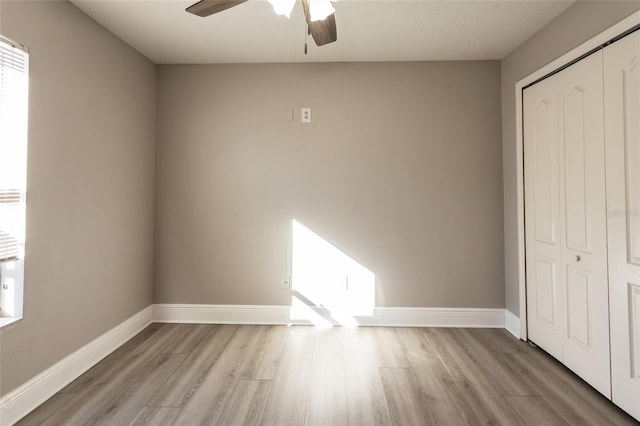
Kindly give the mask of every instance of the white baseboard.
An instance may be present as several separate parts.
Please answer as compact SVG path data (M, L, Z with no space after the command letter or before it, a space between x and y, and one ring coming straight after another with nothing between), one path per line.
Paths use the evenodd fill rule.
M12 425L30 412L112 352L151 323L152 319L152 306L149 306L79 349L9 393L0 398L0 426L7 426Z
M375 326L423 327L448 327L481 328L504 328L504 309L466 308L375 308L373 317L358 317L357 319L360 325Z
M521 339L521 326L520 319L508 310L505 309L504 312L505 317L504 319L505 329L511 333L514 336L519 339Z
M234 324L265 324L281 325L295 323L303 324L305 322L294 322L289 319L290 310L290 306L258 305L221 305L199 304L157 304L153 306L153 322L176 323Z
M250 324L298 325L311 324L310 320L292 320L290 316L291 306L255 305L215 305L193 304L155 304L153 308L153 322L181 323ZM375 308L372 317L354 317L358 325L369 326L439 327L472 327L505 328L505 309L449 308ZM318 308L314 312L322 316L322 309Z

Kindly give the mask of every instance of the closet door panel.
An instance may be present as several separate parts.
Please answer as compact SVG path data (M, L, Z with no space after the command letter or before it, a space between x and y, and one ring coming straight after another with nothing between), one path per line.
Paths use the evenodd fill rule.
M573 342L586 348L592 347L591 336L593 334L590 328L590 318L593 314L589 311L593 303L590 303L589 290L593 286L591 274L587 271L568 264L567 269L567 298L573 302L568 304L567 320L567 335Z
M558 359L562 360L562 345L564 322L561 303L561 286L560 279L561 269L560 192L558 127L557 77L552 77L524 90L523 98L524 115L525 189L526 253L526 263L528 328L529 338L546 351Z
M564 264L561 280L562 285L563 311L566 316L566 327L563 339L564 363L606 396L610 396L607 251L605 172L604 122L602 52L597 52L557 74L560 105L560 161L562 170L560 187L561 199L560 207L564 234L561 257Z
M630 213L627 217L628 225L626 229L629 262L640 267L640 146L638 142L640 138L640 52L636 49L632 62L623 70L624 124L625 135L624 146L626 159L624 166L626 178L625 187L625 194L627 209Z
M587 88L578 84L570 88L564 99L564 153L565 203L566 244L568 248L590 254L590 227L588 187L587 175L589 166L587 124L589 107L588 103L590 94L585 93ZM566 82L566 77L561 81Z
M640 33L636 32L612 44L604 49L605 121L606 135L608 239L609 267L609 294L611 310L610 323L611 345L612 397L614 402L640 421Z
M554 246L558 244L556 231L558 219L558 199L557 187L558 183L557 160L557 138L550 132L557 132L556 108L554 99L542 98L535 107L535 115L533 127L535 142L532 148L534 157L532 189L534 193L534 216L535 224L534 228L536 241Z
M553 259L538 255L536 258L535 267L533 274L535 278L535 297L536 301L535 314L536 320L545 324L553 329L554 331L559 330L560 315L557 308L556 297L558 287L557 278L557 262Z

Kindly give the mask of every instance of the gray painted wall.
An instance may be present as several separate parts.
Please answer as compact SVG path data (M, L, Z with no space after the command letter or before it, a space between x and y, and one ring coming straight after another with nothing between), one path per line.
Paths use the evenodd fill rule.
M517 233L516 152L515 99L515 85L518 81L549 63L638 10L640 10L640 1L581 1L576 3L506 57L501 63L502 77L502 116L504 199L505 297L506 309L519 316L518 270L517 251Z
M155 303L290 304L289 292L279 288L280 276L289 269L291 220L297 219L376 274L376 305L386 307L504 307L501 139L500 130L500 67L497 61L478 62L307 64L253 65L170 65L158 67L158 117L155 270ZM299 124L299 107L313 107L313 124ZM285 121L288 108L296 108L295 122Z
M28 46L31 50L30 89L28 198L24 308L24 320L0 329L0 393L5 394L152 303L152 273L155 113L155 66L68 2L2 2L0 28L2 34Z

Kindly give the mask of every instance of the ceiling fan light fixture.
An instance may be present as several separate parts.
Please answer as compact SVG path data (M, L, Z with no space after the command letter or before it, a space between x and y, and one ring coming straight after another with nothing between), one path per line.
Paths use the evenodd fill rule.
M273 7L273 9L276 14L285 16L289 18L295 4L295 0L267 0Z
M309 11L311 23L312 22L323 20L335 12L330 0L309 0Z

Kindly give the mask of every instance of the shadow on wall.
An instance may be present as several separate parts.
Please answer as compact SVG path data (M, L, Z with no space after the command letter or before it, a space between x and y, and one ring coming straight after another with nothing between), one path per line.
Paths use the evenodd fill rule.
M307 320L318 326L330 327L334 325L357 326L356 316L373 316L373 309L375 305L375 274L324 239L294 219L292 226L292 286L293 290L290 319L295 320Z

